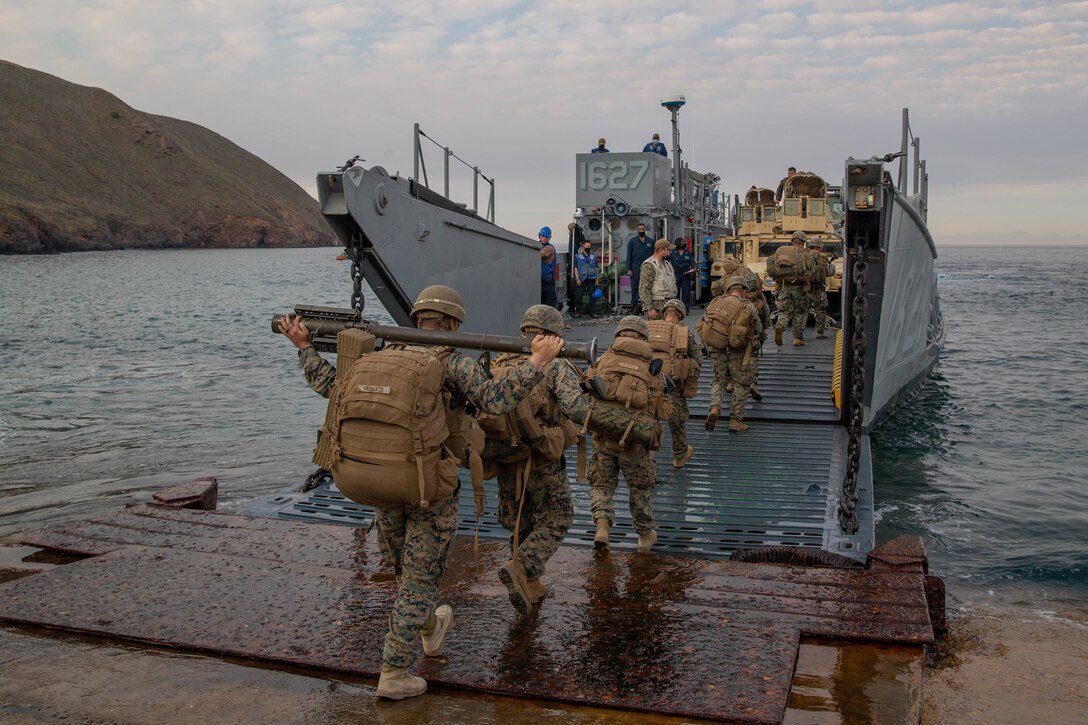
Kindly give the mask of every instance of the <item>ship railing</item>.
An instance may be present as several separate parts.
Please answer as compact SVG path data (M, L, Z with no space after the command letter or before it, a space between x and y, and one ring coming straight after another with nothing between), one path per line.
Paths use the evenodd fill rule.
M429 136L415 122L413 131L414 147L414 180L418 183L422 183L426 188L431 189L428 177L423 150L422 139L429 141L443 151L444 171L444 179L443 194L445 198L453 201L450 196L450 158L456 160L473 172L473 202L472 209L473 213L479 213L479 182L482 178L489 186L488 208L484 217L493 224L495 223L495 180L484 175L477 166L471 164L455 154L449 147L443 145Z
M913 172L911 188L913 196L917 197L916 209L924 221L928 222L928 176L925 160L921 158L921 142L920 137L915 136L910 128L909 117L909 109L905 108L902 111L902 138L900 162L899 168L898 189L901 194L906 195L908 186L908 176ZM913 159L910 158L910 153L913 149Z

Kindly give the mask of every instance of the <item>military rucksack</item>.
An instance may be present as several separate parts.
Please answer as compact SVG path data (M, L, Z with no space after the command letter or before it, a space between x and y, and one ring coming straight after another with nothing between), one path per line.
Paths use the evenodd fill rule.
M411 506L425 507L449 498L458 486L458 467L467 453L463 450L455 453L448 445L460 445L450 439L451 420L467 442L468 436L459 424L460 418L449 410L449 398L443 388L445 359L451 353L448 348L390 346L380 351L363 354L349 368L332 396L326 423L332 444L330 469L339 490L351 500L374 507Z
M556 401L547 392L547 382L543 379L516 408L504 415L478 413L477 420L486 437L482 457L494 476L494 465L522 462L532 458L534 468L560 458L567 447L577 441L579 428L563 416ZM529 357L516 353L501 353L490 362L490 372L493 378L501 380L511 375L516 367ZM570 364L557 360L548 364Z
M812 281L816 284L818 289L823 289L828 279L828 271L830 260L830 256L817 252L812 255L815 262L815 268L813 274Z
M618 337L588 373L588 377L601 377L605 387L604 399L591 399L583 431L591 431L595 437L613 442L616 446L623 448L630 443L644 445L654 450L660 447L662 431L658 421L667 419L672 409L671 403L664 395L664 380L661 374L652 374L650 368L654 351L650 343L633 337Z
M741 349L747 346L752 339L754 332L752 306L747 300L730 295L724 295L713 299L707 307L703 317L696 325L696 331L705 345L712 350Z
M810 253L802 247L791 244L782 246L776 249L772 258L773 265L768 265L768 272L778 280L791 284L811 280L814 273L813 259Z
M697 391L699 367L688 355L688 328L680 323L663 320L649 320L647 324L649 332L649 342L654 351L653 358L662 360L662 374L669 375L680 389L685 398L693 398Z

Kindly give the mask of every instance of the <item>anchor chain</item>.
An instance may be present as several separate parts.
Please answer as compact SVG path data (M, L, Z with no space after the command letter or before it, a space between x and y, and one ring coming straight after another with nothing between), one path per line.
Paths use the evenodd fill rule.
M362 287L363 277L361 263L362 251L363 247L361 234L357 234L353 235L354 251L352 255L352 267L351 272L353 284L353 290L351 300L351 308L358 311L361 319L365 304Z
M858 498L858 479L860 468L863 413L863 396L865 389L865 360L866 346L864 334L864 325L867 313L867 303L865 293L868 271L864 253L868 240L868 233L864 231L854 236L854 260L851 272L854 288L854 293L851 303L853 322L851 340L852 352L850 408L848 414L848 447L846 469L837 510L841 530L849 536L857 533L859 526L856 509Z

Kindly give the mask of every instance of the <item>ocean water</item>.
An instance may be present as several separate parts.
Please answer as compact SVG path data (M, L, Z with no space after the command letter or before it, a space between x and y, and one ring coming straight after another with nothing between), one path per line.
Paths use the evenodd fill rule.
M127 251L34 257L0 257L0 310L6 323L0 347L0 536L114 510L127 502L147 500L156 488L206 475L220 478L220 507L230 511L250 499L297 482L313 469L308 457L325 402L305 387L289 342L270 331L270 317L299 303L347 306L350 289L349 263L335 260L336 249ZM968 601L1004 593L1020 598L1076 601L1088 593L1088 419L1088 324L1079 314L1088 307L1088 281L1069 282L1068 272L1088 266L1088 248L962 248L943 249L938 260L939 288L948 329L947 346L934 378L873 435L879 540L910 532L925 537L934 573L944 577L952 594ZM367 294L368 315L389 322L373 297Z

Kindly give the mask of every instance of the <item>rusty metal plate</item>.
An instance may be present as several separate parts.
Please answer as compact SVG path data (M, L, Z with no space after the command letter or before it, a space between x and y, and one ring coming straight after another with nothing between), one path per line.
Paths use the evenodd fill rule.
M473 560L470 541L461 539L438 597L455 608L455 622L442 657L425 659L421 672L434 685L683 716L763 723L783 718L801 634L919 643L932 641L921 575L793 568L650 555L597 553L583 548L563 547L552 560L544 579L550 590L541 606L527 617L516 615L494 573L508 555L503 543L482 542L479 563ZM0 586L0 619L375 677L396 585L380 560L373 536L342 527L304 525L193 511L159 511L150 507L65 528L64 535L92 542L97 534L127 541L104 544L113 552Z

